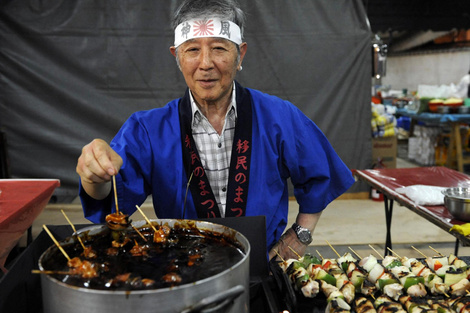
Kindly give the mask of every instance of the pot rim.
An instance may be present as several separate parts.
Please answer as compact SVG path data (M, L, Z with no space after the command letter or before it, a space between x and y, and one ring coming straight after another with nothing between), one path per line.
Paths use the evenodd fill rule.
M441 191L444 196L450 199L456 200L469 201L470 201L470 188L464 187L454 187L450 188L447 188Z
M221 276L224 276L231 271L248 261L251 248L249 241L243 234L233 229L226 226L210 222L194 220L172 219L150 219L151 222L168 223L173 223L172 227L176 222L187 223L195 223L197 228L206 229L223 233L230 233L241 244L244 249L243 253L244 255L242 259L230 267L214 275L194 282L172 287L138 290L106 290L87 288L70 285L56 279L49 274L44 274L48 279L57 284L71 289L88 293L112 295L142 295L160 293L164 293L170 291L191 288L196 285L204 284ZM79 234L88 231L92 232L102 230L107 227L102 224L97 224L78 230L75 234ZM38 264L40 271L44 270L42 263L43 258L57 245L53 244L42 253L39 259ZM140 220L132 223L135 227L139 227L148 223L144 220ZM223 229L223 232L217 229Z

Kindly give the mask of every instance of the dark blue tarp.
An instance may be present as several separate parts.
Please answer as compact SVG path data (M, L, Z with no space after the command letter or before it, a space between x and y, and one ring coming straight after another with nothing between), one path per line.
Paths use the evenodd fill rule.
M0 4L0 129L7 135L11 177L20 178L59 178L62 186L56 190L56 196L64 200L77 195L78 177L75 171L76 161L84 145L97 136L109 141L132 112L165 105L169 100L182 96L185 88L184 80L168 49L174 41L169 19L180 1L130 0L60 0L38 1L2 0ZM371 163L370 114L371 73L370 30L361 0L257 1L240 1L248 15L245 36L248 46L248 52L237 79L242 85L277 95L294 103L321 128L344 161L352 169L366 169Z

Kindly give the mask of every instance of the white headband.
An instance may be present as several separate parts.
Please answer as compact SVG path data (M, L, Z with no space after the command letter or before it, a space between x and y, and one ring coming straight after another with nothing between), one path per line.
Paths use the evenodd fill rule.
M219 18L209 18L205 19L197 19L186 21L178 25L175 30L175 39L174 46L177 47L187 40L206 37L215 37L227 39L239 45L242 43L240 27L231 21L223 20Z

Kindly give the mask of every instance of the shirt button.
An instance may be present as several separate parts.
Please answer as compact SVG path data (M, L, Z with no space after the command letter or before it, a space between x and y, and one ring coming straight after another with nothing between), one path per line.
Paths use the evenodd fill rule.
M223 187L222 190L224 192L226 192L227 188L226 190L226 187Z
M222 143L218 143L218 148L221 148L222 147Z

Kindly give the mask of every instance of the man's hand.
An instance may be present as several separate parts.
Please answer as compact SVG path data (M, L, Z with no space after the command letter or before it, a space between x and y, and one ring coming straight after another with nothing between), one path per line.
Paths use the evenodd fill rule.
M308 245L306 245L300 242L296 234L292 228L289 228L281 237L280 239L270 251L269 254L269 259L275 258L281 256L278 260L284 259L282 260L294 259L298 259L304 255Z
M112 176L117 174L123 162L121 157L103 140L99 139L95 139L90 143L83 147L82 152L78 160L76 170L81 179L82 185L86 192L92 197L96 199L103 199L108 195L111 189L110 181Z
M302 243L298 238L295 232L292 228L289 228L281 237L280 239L269 252L269 259L281 256L285 260L291 258L298 259L304 255L308 246L308 245ZM296 218L296 223L310 230L312 234L321 215L321 212L309 214L307 213L299 213Z

